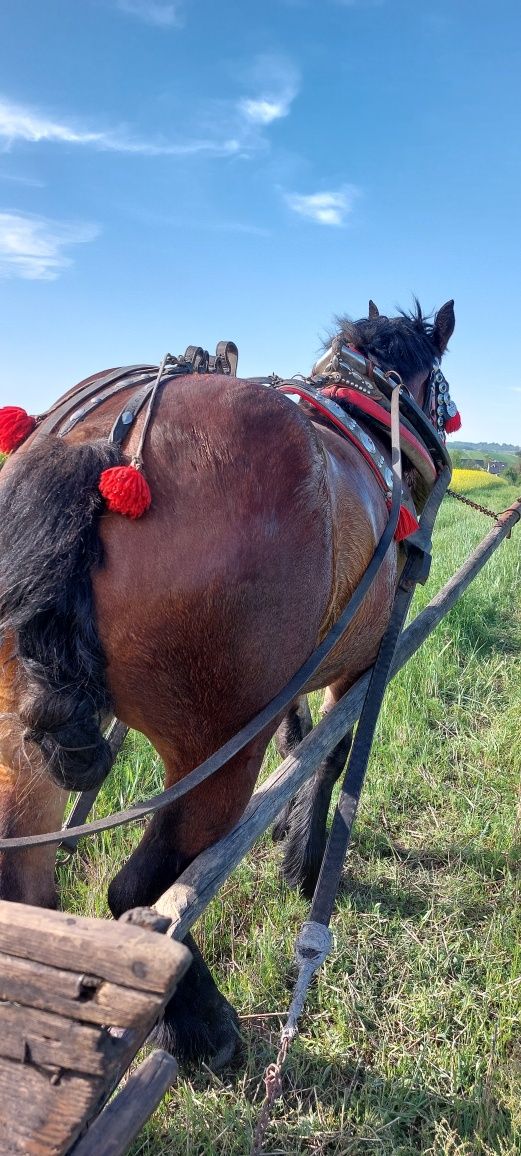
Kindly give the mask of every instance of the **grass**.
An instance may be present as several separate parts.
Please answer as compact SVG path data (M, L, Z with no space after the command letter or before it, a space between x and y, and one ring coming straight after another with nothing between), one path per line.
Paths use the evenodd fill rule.
M519 528L500 548L464 597L393 683L385 702L351 851L333 921L335 947L310 993L301 1027L286 1064L283 1099L276 1103L265 1146L266 1154L325 1156L513 1156L521 1152L521 942L520 911L521 819L519 793L521 771L520 708L521 573ZM259 1084L265 1065L275 1057L280 1020L290 1001L292 943L307 910L305 902L282 886L278 872L279 853L266 834L232 876L199 924L199 939L220 984L241 1014L245 1047L235 1066L216 1077L204 1069L190 1072L167 1097L132 1149L132 1156L238 1156L248 1153L261 1099ZM83 844L74 864L61 869L65 908L104 915L106 885L140 834L126 829ZM415 599L418 611L490 528L484 518L447 497L438 519L432 577ZM104 813L161 785L158 761L141 737L131 735L100 801L97 813ZM515 488L504 484L471 493L473 498L502 509L516 497Z

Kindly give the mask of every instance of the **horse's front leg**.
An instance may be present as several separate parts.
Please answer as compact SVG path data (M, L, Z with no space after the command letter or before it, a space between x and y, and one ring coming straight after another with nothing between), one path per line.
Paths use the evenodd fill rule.
M239 819L251 795L260 767L266 744L265 738L255 741L213 777L173 805L153 817L139 845L109 887L109 905L115 918L131 907L153 904L201 851L228 833ZM240 1036L237 1016L232 1006L221 993L192 937L188 935L184 940L194 959L165 1010L164 1016L156 1031L160 1045L175 1054L181 1062L206 1061L215 1071L230 1061L237 1047ZM173 762L166 776L166 786L182 777Z

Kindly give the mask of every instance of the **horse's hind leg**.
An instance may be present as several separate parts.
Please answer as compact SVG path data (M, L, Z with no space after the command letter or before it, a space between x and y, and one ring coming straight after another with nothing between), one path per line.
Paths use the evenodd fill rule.
M317 769L312 777L303 784L287 811L282 872L284 878L290 886L301 889L306 897L311 898L317 882L327 840L327 819L333 788L345 765L352 742L352 731L349 731ZM324 713L331 709L340 696L330 687L323 708Z
M109 887L109 906L116 917L132 907L153 904L203 849L225 835L238 821L251 794L267 743L265 739L255 741L212 778L178 802L153 817L139 845ZM161 1045L175 1054L182 1063L204 1060L215 1070L231 1060L239 1039L238 1018L232 1006L219 991L201 954L190 935L183 940L192 953L193 961L167 1006L156 1033ZM179 778L179 774L166 774L167 785Z
M287 757L311 731L313 725L307 697L303 694L289 710L279 726L275 735L275 740L278 751L283 760ZM272 837L275 842L283 840L288 832L291 813L295 799L290 799L279 816L272 829Z

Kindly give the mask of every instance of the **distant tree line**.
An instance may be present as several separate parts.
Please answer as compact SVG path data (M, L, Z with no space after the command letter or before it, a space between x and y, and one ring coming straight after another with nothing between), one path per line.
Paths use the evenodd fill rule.
M515 452L515 460L510 463L505 469L501 471L501 477L516 483L521 482L521 449L514 449L510 452ZM469 468L470 464L466 450L450 446L449 449L452 465L454 469L461 468ZM484 459L485 467L493 461L493 453L487 452ZM489 443L475 443L470 446L473 450L480 449ZM496 452L507 452L508 447L499 447L498 445ZM477 469L484 466L476 460L472 465Z

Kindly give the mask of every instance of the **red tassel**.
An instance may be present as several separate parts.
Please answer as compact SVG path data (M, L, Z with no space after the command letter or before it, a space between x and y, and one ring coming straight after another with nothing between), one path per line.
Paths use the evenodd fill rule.
M108 509L134 519L141 517L150 507L152 499L150 488L143 474L133 465L114 467L104 470L100 476L99 489L106 502Z
M414 533L419 529L419 523L416 517L410 512L406 506L401 505L396 529L394 535L395 540L399 542Z
M406 506L402 504L400 508L398 520L394 535L394 539L399 542L411 535L419 529L419 522ZM388 510L391 508L391 500L390 497L387 501Z
M455 412L454 416L448 417L445 423L445 430L447 434L452 434L450 433L456 432L460 429L462 424L461 417L459 411Z
M24 442L36 427L36 419L28 414L24 409L14 406L10 406L0 409L0 453L10 453Z

